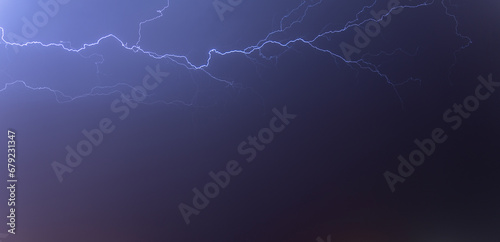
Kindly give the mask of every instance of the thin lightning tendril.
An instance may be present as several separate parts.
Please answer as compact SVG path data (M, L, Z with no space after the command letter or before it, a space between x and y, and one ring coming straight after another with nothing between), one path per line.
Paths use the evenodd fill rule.
M298 38L286 41L281 41L273 39L275 35L284 33L291 30L295 26L301 24L307 16L310 9L319 6L325 0L319 0L313 3L304 1L280 19L279 28L267 34L265 38L259 41L254 45L241 49L222 51L215 49L209 50L205 64L195 65L186 56L166 53L162 54L147 50L141 47L143 25L162 18L170 6L170 0L163 9L157 10L158 15L139 23L138 34L138 40L132 47L113 34L105 35L94 42L84 44L79 48L73 48L69 42L49 43L43 43L39 41L32 41L21 44L5 40L5 30L0 26L1 36L1 41L6 46L24 47L34 45L44 47L57 47L71 53L76 53L86 58L98 56L97 66L103 63L104 59L102 55L96 54L85 56L82 53L92 47L100 45L104 40L111 39L116 41L126 50L146 55L157 60L169 60L192 71L201 71L214 80L224 83L229 86L233 86L234 82L217 77L207 70L212 64L214 56L243 55L253 60L258 57L267 60L277 60L281 55L265 55L262 49L267 46L275 46L289 50L295 45L301 43L319 52L330 55L336 62L340 60L353 69L364 70L372 73L380 77L393 87L399 99L403 103L396 87L411 81L422 82L419 78L412 77L402 82L393 82L388 75L379 70L379 66L367 60L365 56L393 55L398 52L412 55L399 48L391 52L382 51L377 54L366 54L356 60L348 60L341 55L328 49L319 47L318 42L323 39L331 40L335 34L339 34L353 28L361 26L371 21L380 22L392 12L401 8L406 9L414 9L432 5L437 0L432 0L413 5L400 5L388 10L386 14L377 19L371 18L360 20L361 14L375 6L378 0L369 5L365 6L355 15L355 19L347 22L341 29L324 31L327 26L317 36L311 39ZM6 84L0 91L4 92L11 85L22 85L28 89L36 91L42 90L51 92L56 96L56 100L60 103L68 102L85 97L103 95L109 95L122 92L117 90L118 87L134 88L122 82L112 86L98 86L93 88L87 93L75 96L67 95L60 91L47 87L32 87L23 81L17 80ZM444 0L440 1L445 10L445 14L453 19L455 23L454 27L456 35L468 42L453 52L454 60L449 70L450 75L457 62L457 54L472 43L470 38L459 33L458 18L450 12ZM161 100L150 103L161 103L170 104L174 103L187 104L181 101L166 102Z

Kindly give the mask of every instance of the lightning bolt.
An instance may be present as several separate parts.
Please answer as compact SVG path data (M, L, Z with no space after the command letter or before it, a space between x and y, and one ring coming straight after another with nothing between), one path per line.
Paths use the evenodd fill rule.
M157 16L138 23L138 38L135 44L130 46L115 35L109 34L101 37L92 43L87 43L78 48L73 48L69 42L49 43L43 43L39 41L32 41L24 43L9 42L5 38L5 29L0 27L2 45L9 46L24 47L34 45L34 46L59 48L70 53L78 54L86 58L93 56L98 56L97 67L104 62L104 56L95 53L87 56L82 54L89 49L99 45L105 40L112 39L124 49L138 54L142 54L157 60L169 60L191 71L198 71L202 72L214 80L221 82L230 87L234 87L236 83L215 76L207 70L212 64L214 56L242 55L255 61L259 58L266 60L278 60L281 54L291 49L295 44L303 44L320 53L330 55L336 62L341 61L351 68L360 71L365 71L373 73L393 87L403 107L403 101L398 92L396 87L411 81L421 82L420 78L412 77L404 81L393 81L388 74L381 71L378 65L368 60L367 56L393 55L400 52L410 55L399 47L391 52L383 51L377 54L366 54L356 60L348 60L341 55L327 48L321 47L318 43L322 40L331 40L336 35L347 31L356 27L360 27L371 21L379 22L396 10L401 9L416 9L433 5L436 0L426 1L422 3L411 5L401 5L394 7L379 19L369 18L361 19L362 14L376 5L378 0L373 1L370 5L363 6L361 10L357 12L354 19L347 22L342 28L326 31L331 24L326 25L314 38L306 39L301 37L285 41L278 40L275 36L285 34L304 21L308 16L309 10L322 4L324 0L312 1L304 1L281 18L277 29L269 33L255 44L244 48L225 51L214 49L208 50L208 56L204 64L198 65L193 64L187 56L167 53L158 53L145 49L140 45L142 38L142 27L146 24L162 18L164 14L170 7L170 0L166 6L157 11ZM109 95L122 92L117 88L134 88L128 84L120 83L110 86L96 86L86 93L75 96L67 95L60 91L47 87L36 87L30 86L23 81L18 80L5 84L0 92L6 91L9 86L21 85L28 89L35 91L48 91L54 94L58 102L63 103L86 97L101 95ZM441 1L445 14L453 19L455 23L455 34L468 42L453 52L454 59L450 69L450 75L458 60L457 54L472 43L470 38L461 34L458 29L459 23L457 17L450 12L444 0ZM267 46L273 46L284 50L280 54L266 55L262 48ZM160 103L163 101L157 101L153 103ZM173 101L178 103L182 101Z
M451 81L451 76L453 68L456 66L458 59L457 54L461 51L468 47L472 44L472 40L467 36L462 35L458 30L459 26L458 21L456 16L450 13L449 14L449 9L445 3L445 0L442 0L441 4L445 9L445 14L453 19L455 23L455 34L461 38L462 39L467 41L467 43L465 43L458 49L453 52L454 59L452 64L449 68L449 76L450 84L452 84ZM448 0L449 5L451 5L451 4Z

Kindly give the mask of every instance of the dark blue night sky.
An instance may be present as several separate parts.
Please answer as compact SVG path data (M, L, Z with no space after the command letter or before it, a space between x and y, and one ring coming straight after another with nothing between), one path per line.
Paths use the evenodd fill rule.
M0 177L8 188L15 173L15 188L1 191L0 207L3 220L0 242L82 242L92 241L153 242L253 242L282 241L305 242L470 241L493 242L500 241L499 150L500 96L500 33L498 29L500 4L497 0L468 1L464 0L279 0L275 1L211 0L160 1L0 0L0 125L4 147L0 147ZM15 162L9 155L9 141L15 141ZM8 137L9 129L16 137Z

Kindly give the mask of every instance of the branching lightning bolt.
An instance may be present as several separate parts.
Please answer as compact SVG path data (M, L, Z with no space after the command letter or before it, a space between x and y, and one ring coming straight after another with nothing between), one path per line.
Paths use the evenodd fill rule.
M318 45L319 40L325 39L330 40L334 35L342 33L350 29L361 26L371 21L379 22L393 11L401 8L408 9L414 9L433 5L436 0L432 0L413 5L400 5L388 10L388 12L379 19L368 18L364 19L359 18L363 13L376 5L379 0L375 0L372 4L365 6L355 15L355 19L348 21L342 28L333 30L325 30L328 25L317 35L313 38L307 39L301 37L285 41L281 41L274 38L277 34L284 34L292 30L294 26L301 24L308 16L309 10L322 4L324 0L319 0L312 2L304 1L281 18L277 29L268 33L264 38L260 40L254 45L241 49L223 51L212 49L208 51L208 57L203 65L194 65L187 56L165 53L158 53L144 49L140 44L142 39L142 26L163 17L165 12L170 8L170 0L166 6L157 11L158 15L139 23L137 43L130 46L115 35L109 34L99 38L96 42L83 44L80 48L73 48L69 42L49 43L43 43L39 41L32 41L24 43L9 42L5 38L5 30L0 26L1 42L7 46L25 47L33 45L43 47L58 47L70 53L80 54L85 57L82 53L92 47L100 45L106 39L113 39L123 48L134 53L143 54L157 60L169 60L189 70L202 72L214 80L233 86L233 82L215 76L206 69L213 64L213 56L242 55L252 59L261 58L265 60L278 59L280 55L267 55L262 51L265 46L273 46L287 50L300 43L305 45L316 51L329 55L334 58L336 62L340 61L354 69L368 71L378 76L393 87L402 103L402 99L397 92L396 87L409 81L421 81L420 79L412 77L405 81L395 82L385 73L380 70L378 65L367 60L367 54L356 60L348 60L336 52ZM110 86L98 86L93 88L87 93L75 96L67 95L60 91L47 87L33 87L28 85L23 81L17 80L4 85L0 92L6 91L9 86L16 85L22 85L28 89L36 91L50 91L56 96L57 101L61 103L73 101L80 98L99 95L109 95L122 92L117 88L134 88L128 84L120 83ZM462 50L468 47L472 42L470 38L459 33L458 28L459 24L456 16L450 13L444 0L440 1L445 10L445 14L453 19L455 23L454 29L457 36L469 42L453 52L454 60L450 68L450 74L457 61L457 54ZM412 55L399 48L391 52L383 51L377 54L368 55L393 55L398 52ZM105 60L100 54L92 54L100 57L100 61L96 62L97 66Z

